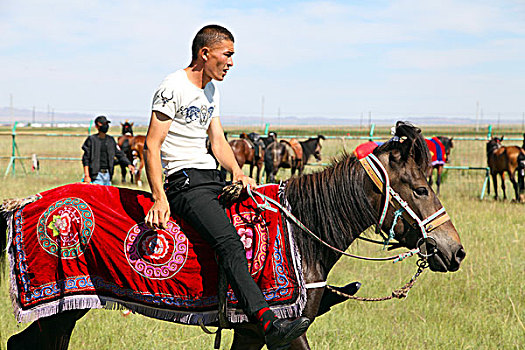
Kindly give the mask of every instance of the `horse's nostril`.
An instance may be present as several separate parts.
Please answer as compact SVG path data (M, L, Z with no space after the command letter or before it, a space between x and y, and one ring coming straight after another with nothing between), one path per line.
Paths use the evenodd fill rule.
M463 247L462 247L456 251L455 256L455 261L459 264L465 258L466 254L466 253Z

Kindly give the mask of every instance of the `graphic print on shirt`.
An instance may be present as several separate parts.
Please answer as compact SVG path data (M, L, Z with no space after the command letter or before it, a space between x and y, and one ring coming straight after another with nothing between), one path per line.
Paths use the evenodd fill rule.
M164 89L160 91L160 97L162 100L162 107L165 107L167 103L174 99L174 94L172 90L171 93L171 97L164 96L164 92L165 93L167 89Z
M204 126L211 117L214 110L214 106L207 107L206 105L202 105L200 108L193 106L185 107L187 106L181 106L178 112L180 114L185 118L186 123L190 123L195 120L199 120L199 123Z

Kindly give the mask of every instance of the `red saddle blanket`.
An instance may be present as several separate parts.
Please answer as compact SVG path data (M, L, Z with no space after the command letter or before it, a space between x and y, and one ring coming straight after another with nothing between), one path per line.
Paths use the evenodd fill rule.
M432 157L432 165L444 165L446 162L446 155L445 148L441 141L436 137L434 137L430 139L425 139L426 142Z
M150 317L187 324L212 323L217 320L217 266L214 253L201 236L180 219L170 219L166 230L151 230L144 225L144 217L152 204L151 195L145 192L108 186L81 184L71 184L40 193L35 201L9 213L9 256L11 267L11 294L18 322L26 322L67 310L90 308L116 308L122 306ZM281 317L295 317L300 315L307 299L298 256L286 225L278 212L258 209L252 199L247 196L226 210L244 245L251 273L273 310ZM237 306L237 300L230 288L228 292L228 317L231 322L242 322L248 319ZM258 188L261 193L278 200L278 184Z

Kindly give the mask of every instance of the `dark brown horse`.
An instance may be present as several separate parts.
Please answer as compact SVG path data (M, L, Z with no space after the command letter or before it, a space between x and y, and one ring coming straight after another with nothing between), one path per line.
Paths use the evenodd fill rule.
M525 150L517 146L503 146L501 142L503 141L504 137L502 136L501 138L495 137L488 141L486 147L488 164L493 181L495 195L495 199L498 200L497 180L497 176L500 175L501 182L501 186L503 193L503 199L507 199L505 184L505 172L507 173L515 191L516 201L520 201L518 185L515 178L515 174L518 167L518 156L521 154L525 154Z
M264 162L265 162L265 169L267 177L267 182L275 182L275 176L280 168L290 168L292 177L297 170L299 175L302 175L303 171L311 156L314 156L317 161L321 161L321 152L322 146L320 141L325 139L324 135L319 135L315 138L309 138L308 140L299 142L294 142L294 139L287 141L274 142L267 146Z
M428 181L432 187L433 181L433 173L435 168L437 175L436 183L437 189L436 191L438 196L440 193L440 188L442 175L444 168L445 163L437 162L432 164L432 167L429 172ZM439 140L444 147L445 154L444 161L446 164L449 160L449 156L453 147L453 138L450 138L442 136L435 137Z
M260 184L260 175L263 164L264 156L264 149L257 143L255 143L249 139L245 132L240 135L241 138L229 141L230 146L241 169L245 164L249 164L250 168L249 176L252 177L254 167L257 168L256 177L256 182Z
M140 186L142 186L141 177L142 170L144 166L143 153L145 139L144 135L133 136L133 132L132 128L133 124L127 121L125 123L121 123L122 127L122 135L118 137L118 145L120 148L126 155L129 161L134 165L136 170L134 174L130 173L131 183L135 182ZM122 180L123 184L126 178L127 166L124 164L120 164L121 168Z
M345 155L321 172L291 178L286 184L283 196L291 206L293 214L327 244L337 249L328 248L293 224L292 232L302 260L302 272L307 284L326 281L329 273L344 252L363 231L377 223L381 231L388 232L392 229L399 244L410 249L418 247L430 253L427 259L431 270L442 272L458 270L465 254L456 229L448 218L432 228L435 215L445 211L426 179L426 175L429 165L429 153L419 129L408 124L399 122L395 132L400 141L387 142L374 151L376 166L385 169L381 176L385 180L381 183L367 172L365 164L353 156ZM78 310L60 313L35 322L19 334L13 335L8 342L8 349L31 349L41 347L48 349L66 349L75 323L89 310ZM234 324L234 337L231 349L260 350L264 345L264 338L261 330L254 323ZM303 314L313 322L318 314L325 287L316 285L307 290L307 300ZM380 220L382 207L389 202L382 193L392 193L393 190L405 202L412 214L406 209L398 221L395 215L397 205L386 207L384 220ZM291 349L311 349L304 334L292 343ZM6 237L2 233L0 241L0 252L4 253Z

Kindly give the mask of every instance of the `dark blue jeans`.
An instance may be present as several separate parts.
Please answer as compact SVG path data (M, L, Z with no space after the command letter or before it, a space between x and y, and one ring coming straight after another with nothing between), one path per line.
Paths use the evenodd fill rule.
M165 188L171 211L189 223L208 242L218 255L234 293L245 313L252 319L258 310L268 306L261 291L249 273L245 250L236 230L233 226L218 198L225 184L224 179L218 170L184 169L169 176Z

